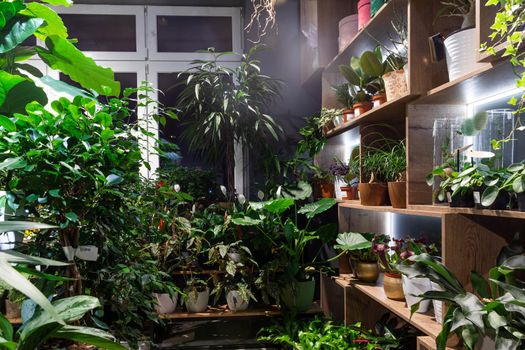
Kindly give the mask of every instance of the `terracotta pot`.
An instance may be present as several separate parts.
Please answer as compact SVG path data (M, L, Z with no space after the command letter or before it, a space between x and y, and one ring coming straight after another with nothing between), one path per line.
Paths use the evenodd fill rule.
M384 286L383 284L385 294L387 298L395 300L404 301L405 299L403 288L401 274L393 274L384 272L384 277Z
M355 265L355 274L358 279L364 282L371 283L375 283L379 276L379 268L377 262L367 262L357 261Z
M406 188L406 181L401 181L397 182L388 182L388 192L391 203L393 208L399 208L403 209L407 207Z
M370 0L359 0L357 5L358 9L358 29L360 30L364 28L369 21L371 17L370 8Z
M371 103L366 101L367 102L363 102L357 103L353 105L354 111L354 117L358 117L360 116L371 109L372 109L372 105Z
M346 123L352 119L353 117L354 119L354 109L352 108L348 108L343 111L344 124L345 123Z
M387 101L391 101L407 95L408 91L407 83L405 73L403 68L399 70L390 72L382 76L384 82Z
M372 97L372 100L373 108L376 108L385 103L386 103L387 99L385 92L380 94L377 94Z
M325 135L331 130L335 128L335 123L334 125L333 121L329 121L323 125L322 130Z
M341 191L346 192L346 196L341 199L345 200L357 200L358 198L358 191L357 187L353 186L342 186L341 189Z
M367 206L379 206L386 205L388 201L388 189L386 184L382 183L359 183L359 189L361 204Z
M314 197L317 198L334 198L335 196L335 187L334 183L329 182L331 183L315 183L314 190Z
M21 317L21 306L8 300L5 301L6 317L9 319L17 319Z

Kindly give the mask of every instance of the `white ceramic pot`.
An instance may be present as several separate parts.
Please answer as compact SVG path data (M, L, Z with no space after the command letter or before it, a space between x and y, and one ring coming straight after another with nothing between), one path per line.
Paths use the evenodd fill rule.
M202 292L198 292L192 291L187 293L186 306L189 313L198 313L203 312L207 309L209 298L209 288L206 288L206 290Z
M157 301L157 305L155 309L158 314L166 314L173 313L175 310L177 305L178 299L178 294L176 294L172 297L167 293L154 293L154 297L155 297Z
M245 301L239 294L237 291L232 290L227 293L226 298L228 306L228 308L232 311L243 311L247 309L249 305L249 301Z
M453 81L470 72L483 67L484 63L477 63L477 56L479 49L476 43L476 28L469 28L454 33L444 40L447 66L449 77L449 81Z
M435 318L438 324L443 324L444 316L443 311L444 313L444 309L443 302L441 301L434 300L432 301L434 310ZM431 289L434 291L443 291L443 289L437 284L433 282L431 282Z
M358 32L358 14L354 14L349 16L345 17L339 21L339 52L342 52L352 41Z
M403 275L403 288L408 308L410 308L416 303L420 302L420 306L416 312L420 313L424 313L428 311L430 306L430 300L425 300L421 301L421 298L417 296L431 290L431 281L427 278L413 278L411 279Z

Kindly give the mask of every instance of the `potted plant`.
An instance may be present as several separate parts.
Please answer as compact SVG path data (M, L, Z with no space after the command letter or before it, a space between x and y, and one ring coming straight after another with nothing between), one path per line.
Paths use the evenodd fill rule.
M310 168L314 171L311 181L314 186L314 198L335 198L335 190L334 179L331 173L324 170L319 167L314 165Z
M380 241L374 239L372 248L373 252L377 255L380 266L384 272L383 288L387 298L395 300L405 300L405 295L403 289L401 274L397 267L397 266L401 261L401 252L403 241L394 239L394 246L389 246L390 239L384 239Z
M320 117L318 120L319 125L325 135L329 133L334 128L342 123L343 111L339 109L331 109L323 107L321 111Z
M210 292L207 281L196 278L192 276L186 281L186 287L184 291L186 296L185 301L186 308L189 313L199 313L203 312L207 309L208 305L209 298Z
M351 85L355 86L357 90L354 97L354 113L355 117L358 117L373 107L370 101L370 96L381 90L382 82L378 77L379 76L378 72L383 71L382 65L377 59L376 53L370 51L366 51L359 57L351 57L349 65L340 65L339 70L342 75Z
M225 294L228 307L232 312L243 311L247 309L249 305L250 299L257 302L257 300L250 289L249 285L241 275L235 276L227 275L224 279L218 282L210 295L215 295L215 304L221 295Z
M460 17L462 21L460 28L456 31L451 33L444 41L447 66L450 82L477 68L484 64L477 62L477 54L480 48L477 46L475 22L476 0L441 0L442 7L439 12L439 15L445 17Z
M370 0L358 0L357 8L358 12L358 30L360 30L364 28L371 18L370 5Z
M377 256L372 250L372 241L375 235L368 233L361 234L361 233L348 232L339 234L336 240L336 244L334 248L350 256L351 264L353 268L355 276L361 281L369 283L375 283L379 276L379 268L377 262Z
M414 305L414 312L423 313L427 312L430 306L430 300L422 300L421 295L433 289L430 279L422 277L417 278L415 277L410 278L403 274L402 279L403 290L405 294L407 305L411 310ZM420 239L406 238L403 243L403 247L401 249L400 258L403 264L413 264L413 262L408 259L413 255L426 254L437 254L437 249L435 244L426 244L425 240Z
M341 199L346 200L358 200L358 194L357 187L359 180L358 180L360 171L359 160L359 149L360 148L356 147L352 150L352 154L348 163L349 164L345 164L340 160L336 158L330 168L331 174L337 179L345 183L345 185L341 187L342 191L346 192L346 196Z
M337 102L343 106L342 112L344 123L346 123L351 120L354 116L354 107L353 109L355 91L352 86L348 83L344 83L333 88L335 92Z
M388 201L388 189L383 172L382 171L384 167L385 151L378 149L371 149L362 157L361 174L361 181L359 184L359 193L361 204L367 206L379 206L386 205Z
M406 150L405 139L393 145L392 149L388 152L382 153L386 156L383 165L385 169L384 171L388 187L389 198L393 208L407 208L406 187Z
M504 169L489 172L485 179L484 183L486 187L481 196L481 205L486 208L495 209L506 209L510 199L510 193L514 193L517 197L518 207L519 211L525 211L525 165L522 163L515 163Z

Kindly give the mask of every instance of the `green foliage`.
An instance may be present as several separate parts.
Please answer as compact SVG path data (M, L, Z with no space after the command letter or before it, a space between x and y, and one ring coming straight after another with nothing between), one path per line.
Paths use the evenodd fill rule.
M383 66L381 52L379 48L374 51L366 51L359 57L352 57L349 65L340 65L339 70L342 76L353 86L357 89L355 96L355 102L361 102L368 101L370 97L369 94L375 94L376 92L384 90L384 85L381 76L383 75L386 65Z
M223 197L220 193L219 186L216 181L216 174L212 171L208 171L197 168L186 167L179 165L175 165L159 170L159 180L164 182L171 187L179 185L181 191L190 195L195 201L199 201L207 203L221 200Z
M186 125L183 136L192 151L217 163L224 162L226 169L226 176L228 189L233 195L234 143L238 142L250 148L265 149L268 138L279 139L281 129L266 112L269 106L278 95L281 83L261 73L259 62L252 57L260 47L256 46L243 56L240 65L235 68L228 68L220 65L218 61L222 54L217 54L211 48L209 52L216 57L209 61L193 61L191 69L180 74L188 77L183 83L184 89L179 98L177 106L183 116L182 120Z
M0 2L0 70L2 85L0 89L0 113L10 116L14 113L23 113L25 105L33 101L46 105L47 99L42 88L35 85L33 81L41 78L42 74L38 69L25 62L36 55L52 68L65 74L85 88L90 89L101 95L116 96L120 95L120 84L114 80L113 72L109 69L101 67L77 49L69 39L67 30L63 22L56 12L49 7L35 2L25 2L21 0ZM33 36L45 43L45 46L26 47L21 45L25 40ZM52 5L70 6L72 2L63 0L51 0L46 2Z
M343 83L343 84L336 86L332 87L335 92L336 96L336 100L344 107L342 108L352 108L354 101L355 92L352 86L348 83Z
M406 149L405 140L398 141L382 137L381 140L366 148L366 152L362 159L361 172L362 182L386 182L403 181L406 168Z

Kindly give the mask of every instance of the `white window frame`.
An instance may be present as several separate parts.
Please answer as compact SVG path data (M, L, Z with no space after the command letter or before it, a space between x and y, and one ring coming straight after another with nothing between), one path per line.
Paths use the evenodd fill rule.
M153 28L147 28L147 45L149 53L149 59L156 61L183 61L187 62L197 59L208 60L213 58L211 54L203 53L189 52L185 53L167 52L158 52L157 37L157 16L197 16L220 17L231 17L232 21L232 51L236 53L243 53L241 14L241 7L195 7L173 6L147 6L147 24ZM235 54L223 55L220 60L232 62L240 61L241 57Z
M128 61L139 60L143 61L147 59L147 53L145 35L146 26L145 21L145 6L123 5L85 5L79 4L68 8L62 7L52 7L56 12L60 14L100 15L134 15L136 20L136 25L135 29L136 37L136 51L123 52L117 51L82 51L88 56L96 60L121 60Z

